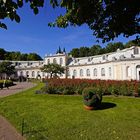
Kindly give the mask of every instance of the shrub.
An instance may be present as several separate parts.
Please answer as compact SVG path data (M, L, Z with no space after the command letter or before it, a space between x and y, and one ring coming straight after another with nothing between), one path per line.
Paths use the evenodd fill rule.
M102 95L111 95L109 94L116 95L121 95L128 96L133 95L133 92L136 92L138 87L140 86L140 83L136 81L122 81L104 80L98 80L80 79L47 79L47 84L44 88L45 93L56 94L63 94L67 95L68 94L79 94L81 95L84 88L89 87L95 87L93 88L97 91L95 92L100 92L104 94ZM45 78L44 81L45 83Z
M102 94L96 89L92 87L87 87L89 88L85 88L82 93L83 97L84 104L87 106L92 107L98 108L100 106L102 99Z
M0 88L3 89L4 87L8 87L7 88L13 85L13 81L11 80L6 80L4 83L4 80L0 80Z

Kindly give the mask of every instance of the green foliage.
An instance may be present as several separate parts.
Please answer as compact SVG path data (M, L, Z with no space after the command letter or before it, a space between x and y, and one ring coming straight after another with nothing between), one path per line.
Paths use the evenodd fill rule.
M19 52L13 52L15 51L11 52L5 51L4 49L0 48L0 60L6 60L21 61L29 61L27 60L31 61L42 60L42 59L39 55L35 53L30 53L28 54L24 53L26 54Z
M34 94L35 91L40 89L40 88L45 85L41 83L33 88L11 96L3 98L0 98L0 114L12 123L19 132L21 132L21 127L22 119L24 118L26 124L24 128L24 135L26 139L33 140L42 140L46 139L53 140L64 140L62 139L71 140L87 140L85 139L92 140L116 140L114 139L125 140L131 139L134 140L139 140L140 136L140 125L139 121L140 111L139 109L140 105L140 98L117 97L104 97L101 106L104 105L100 110L87 112L83 107L82 100L82 96L71 96L49 95L44 95ZM112 103L116 105L115 107L108 106ZM48 138L40 138L40 134Z
M73 26L80 26L84 24L86 24L93 32L93 36L94 34L97 38L101 38L103 42L112 40L122 34L124 35L122 36L128 37L140 33L139 28L139 23L140 17L139 15L140 11L139 4L140 6L140 1L138 0L129 1L125 0L126 1L118 0L105 0L107 1L99 0L82 0L78 1L68 0L50 0L50 4L51 4L53 8L58 7L60 7L66 9L66 13L63 15L59 15L55 21L54 23L49 23L49 26L55 26L63 28L65 28L70 25ZM33 11L35 15L39 13L39 8L44 6L44 0L25 0L25 2L22 0L1 0L0 3L0 19L5 20L3 19L8 18L12 21L20 22L20 18L17 12L18 9L22 7L26 3L30 4L30 7ZM4 23L0 22L0 27L3 28L7 29L7 27Z
M20 17L17 12L18 9L22 7L24 7L22 6L26 3L29 3L30 5L30 7L33 11L35 15L38 14L39 10L38 9L39 7L43 7L44 3L44 0L31 0L33 1L29 0L16 0L18 1L12 0L0 0L0 19L3 20L7 18L11 20L12 21L16 21L18 24L20 21ZM7 28L6 24L5 24L1 22L0 23L0 27L6 29L7 29Z
M13 85L13 81L9 80L5 80L4 82L4 80L0 80L0 89L3 89L4 87L8 87L7 88Z
M140 17L139 15L140 11L139 4L140 6L140 1L138 0L134 0L130 2L126 1L118 0L111 1L113 0L102 1L104 0L95 0L97 1L91 0L76 1L68 0L70 1L61 0L59 4L61 7L66 9L66 13L62 16L61 14L53 24L53 26L55 25L59 27L65 28L70 25L76 26L76 25L80 26L84 24L88 25L91 30L93 31L93 36L94 34L97 38L101 38L103 42L112 40L122 34L124 35L122 36L128 37L132 35L140 33L139 28L139 23Z
M15 66L12 65L12 62L7 61L4 61L0 62L0 74L5 74L9 76L15 73Z
M85 88L82 93L83 97L84 103L86 106L93 107L97 108L100 107L102 99L102 93L101 93L98 91L96 91L98 90L92 87L87 87L89 88Z
M139 41L134 40L130 41L125 44L121 43L123 42L109 43L103 48L99 45L94 45L90 47L85 47L75 48L71 50L69 54L70 54L74 57L80 57L91 56L103 54L117 51L117 49L121 49L120 50L133 46L140 46L140 41Z
M63 74L65 69L61 66L58 64L51 63L53 64L44 65L41 69L41 71L45 72L50 74L50 78L54 78L52 77L56 78L60 76L59 75Z

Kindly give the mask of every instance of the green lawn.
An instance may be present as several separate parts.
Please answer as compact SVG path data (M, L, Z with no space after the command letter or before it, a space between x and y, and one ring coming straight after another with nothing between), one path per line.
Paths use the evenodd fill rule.
M140 98L120 97L104 97L103 99L104 107L100 110L87 111L83 107L82 96L73 96L53 95L49 95L35 94L34 92L38 89L44 85L40 84L38 86L31 89L22 93L23 94L18 94L3 98L0 99L0 113L4 116L21 132L21 124L23 117L25 120L25 125L24 132L26 136L29 140L46 140L44 139L53 140L140 140ZM117 105L113 107L107 105L112 105Z

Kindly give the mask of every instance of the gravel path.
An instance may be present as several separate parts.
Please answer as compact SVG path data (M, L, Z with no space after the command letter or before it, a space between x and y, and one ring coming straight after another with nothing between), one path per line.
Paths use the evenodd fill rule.
M35 84L28 82L20 82L22 83L17 82L14 84L17 84L8 88L10 89L4 88L5 89L0 89L0 97L3 97L8 96L14 94L15 94L24 90L26 90L30 88L35 86L37 84Z
M17 132L17 131L5 118L0 115L0 140L25 140L25 138L21 136L21 134ZM1 90L0 91L0 98L12 95L28 89L35 86L36 84L31 83L27 82L23 82L21 83L15 83L16 85L9 88L10 89L5 88Z

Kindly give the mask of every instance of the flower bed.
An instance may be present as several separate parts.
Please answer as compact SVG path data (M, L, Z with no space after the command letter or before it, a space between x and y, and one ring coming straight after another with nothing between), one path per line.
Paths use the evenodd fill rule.
M119 95L130 96L134 94L132 93L137 93L138 88L139 90L140 84L140 83L136 81L122 81L104 80L96 80L78 79L47 79L47 83L45 87L41 89L43 93L56 94L67 94L65 95L74 94L82 94L83 89L87 87L93 87L99 90L102 90L104 96L105 95Z

